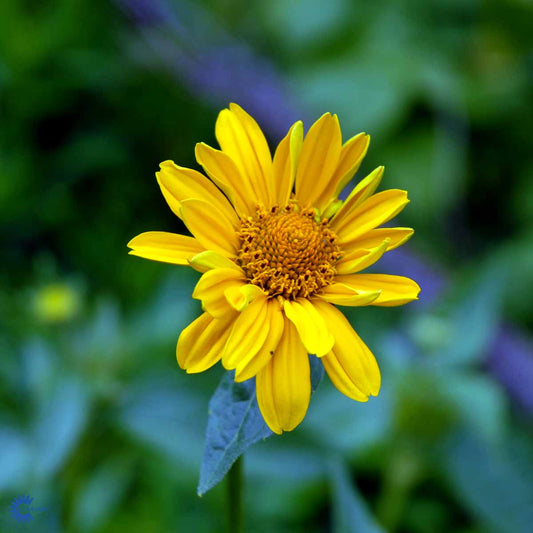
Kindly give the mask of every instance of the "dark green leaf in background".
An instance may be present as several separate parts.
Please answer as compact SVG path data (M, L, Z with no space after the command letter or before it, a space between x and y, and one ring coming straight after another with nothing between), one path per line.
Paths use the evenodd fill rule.
M380 527L372 516L366 503L351 482L347 466L340 459L331 459L330 464L330 483L332 488L334 533L384 533L384 529Z
M533 465L530 445L525 453L512 442L506 442L499 447L486 445L478 437L467 432L455 436L445 448L442 466L449 482L462 503L490 527L490 531L505 533L526 533L530 531L533 523L533 488L532 479Z
M457 307L452 311L450 335L445 347L435 358L438 364L449 366L479 363L485 355L487 347L494 337L501 312L502 298L505 286L506 272L504 267L499 264L491 264L478 274Z

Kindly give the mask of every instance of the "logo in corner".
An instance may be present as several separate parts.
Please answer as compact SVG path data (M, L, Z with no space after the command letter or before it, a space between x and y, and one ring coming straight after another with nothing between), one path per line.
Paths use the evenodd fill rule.
M14 499L11 503L9 511L14 520L20 523L27 523L34 519L31 513L33 510L30 506L33 500L33 498L28 495L21 495Z

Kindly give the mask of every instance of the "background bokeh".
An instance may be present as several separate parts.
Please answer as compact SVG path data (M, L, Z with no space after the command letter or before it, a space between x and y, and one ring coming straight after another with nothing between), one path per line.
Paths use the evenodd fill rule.
M533 521L533 351L530 334L533 323L533 160L530 140L533 129L533 10L528 0L403 0L399 1L301 0L242 1L114 0L0 1L0 231L2 243L0 315L0 530L52 532L223 532L226 512L224 482L200 499L196 493L209 398L223 373L220 366L198 376L185 376L174 361L175 342L180 331L200 310L190 296L198 274L183 268L146 261L126 255L127 240L145 230L184 230L165 204L153 175L160 161L171 159L195 169L194 144L200 140L214 145L214 124L218 110L235 100L257 118L274 146L292 122L302 117L307 126L325 111L338 112L345 139L362 130L372 134L371 148L358 176L385 164L384 188L407 188L412 202L397 220L416 229L415 237L403 249L389 253L381 262L382 271L412 276L422 286L421 300L399 309L363 308L347 312L355 327L377 356L383 375L382 393L365 405L347 400L325 379L312 400L308 416L296 431L259 443L247 453L245 501L249 532L529 532ZM9 503L21 493L33 496L34 520L23 527L9 516Z

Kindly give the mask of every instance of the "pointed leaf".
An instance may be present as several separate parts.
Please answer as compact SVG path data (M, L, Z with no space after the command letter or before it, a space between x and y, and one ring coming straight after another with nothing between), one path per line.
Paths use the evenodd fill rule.
M197 492L201 496L221 481L237 458L250 446L260 440L270 437L272 433L265 423L258 407L255 388L255 380L251 379L241 383L234 383L234 372L226 372L209 403L209 414L204 452Z
M234 383L234 371L225 374L210 401L209 406L209 414L203 458L197 492L201 496L221 481L237 459L241 455L252 445L259 441L270 437L273 433L267 426L258 407L256 396L255 379L251 379L240 383ZM310 354L311 378L312 393L316 390L324 376L324 369L322 364L316 356Z

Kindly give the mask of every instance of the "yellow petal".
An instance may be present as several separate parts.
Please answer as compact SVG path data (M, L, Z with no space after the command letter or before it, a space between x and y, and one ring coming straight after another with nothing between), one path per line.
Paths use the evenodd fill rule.
M365 306L376 300L380 293L380 291L356 291L352 288L342 283L333 283L325 288L317 297L323 300L337 305L348 306Z
M342 147L338 166L334 175L333 181L336 185L333 196L337 197L349 181L353 178L360 166L362 161L367 153L371 137L363 132L349 139Z
M338 275L356 273L370 266L379 260L383 255L389 246L390 241L388 238L374 248L369 250L356 248L354 251L348 253L337 262L335 266Z
M226 342L230 332L232 323L237 316L237 312L231 312L219 319L215 319L207 313L204 313L183 330L179 337L176 350L176 354L178 363L181 368L186 369L188 373L195 373L204 371L212 366L221 359L223 346Z
M205 272L209 270L220 268L229 268L241 272L243 271L236 263L227 257L211 250L206 250L192 257L189 261L190 265L196 270L200 272Z
M322 192L314 205L322 207L328 206L332 199L336 198L342 189L353 176L359 167L367 151L369 143L370 137L362 133L351 139L342 146L338 164L328 184Z
M239 220L232 206L217 187L205 176L194 170L177 166L173 161L166 161L160 164L160 172L155 173L162 192L168 204L174 213L181 218L180 209L181 201L191 198L197 198L206 201L219 211L236 227Z
M378 187L383 175L384 167L382 166L376 169L357 184L346 199L339 208L338 208L331 214L335 215L332 222L332 226L341 227L348 216L353 213L356 207L360 205L363 201L373 194L373 193ZM328 206L328 215L331 211L331 206Z
M269 428L276 434L282 434L283 430L278 413L278 409L274 393L274 363L272 357L256 376L256 391L259 408L264 419Z
M273 166L273 186L275 201L279 206L283 206L288 203L293 187L298 163L301 151L303 140L303 123L299 120L290 129L286 136L279 144L274 155Z
M247 285L233 286L224 290L224 294L227 301L230 306L237 311L241 311L252 301L258 297L265 294L261 288L252 284L245 284Z
M328 359L325 365L326 370L331 369L333 374L328 374L339 390L350 397L358 396L358 391L367 396L371 395L376 396L379 391L381 380L379 368L373 355L365 344L353 329L346 317L335 307L325 302L316 301L315 305L326 321L335 339L335 343L332 350L334 357L328 354ZM339 374L350 381L356 389L350 388L344 379L337 379Z
M322 218L330 219L331 218L339 211L342 206L344 202L340 200L334 198L332 199L331 199L329 203L324 209L321 214Z
M420 289L417 283L410 279L405 277L393 275L379 274L352 274L354 275L337 276L335 281L347 285L357 291L373 291L380 290L381 292L378 298L372 302L372 305L388 307L402 305L411 301L417 300Z
M352 210L373 194L379 185L382 179L384 171L384 167L380 166L363 179L355 186L346 199L343 206L338 214L339 216Z
M229 155L236 164L242 175L248 177L258 198L267 208L271 206L273 198L270 189L270 184L272 180L272 159L268 145L263 133L254 119L239 106L232 103L229 109L225 109L220 112L215 127L215 134L223 152Z
M192 257L204 250L204 248L197 240L192 237L165 232L152 231L143 233L137 236L130 241L127 246L133 249L129 253L129 254L157 261L181 265L188 265L188 260Z
M234 311L229 304L223 292L232 287L239 287L245 285L246 281L244 273L231 269L222 268L208 271L202 275L193 292L192 297L202 301L202 308L211 315L218 318L223 317L226 313Z
M284 329L284 320L280 305L276 299L271 299L266 301L267 313L265 326L268 330L268 334L264 343L257 353L249 353L239 361L235 371L235 381L238 382L244 381L253 377L269 362L277 347Z
M357 238L356 240L351 242L351 247L356 248L371 249L376 247L386 239L390 240L386 251L393 250L406 242L413 235L414 231L412 228L396 227L392 228L379 228L373 229Z
M184 222L187 227L200 243L207 249L211 249L229 257L235 257L239 246L238 237L232 225L206 202L196 199L189 199L181 202L181 206L180 211Z
M342 140L340 128L337 116L326 113L312 125L304 139L297 171L295 189L296 197L305 208L310 206L320 208L325 207L325 203L319 205L317 201L329 185L339 162Z
M284 310L287 317L295 326L299 334L303 344L310 354L314 354L320 357L324 355L330 351L333 345L334 340L328 329L327 325L323 318L311 302L304 298L300 298L294 301L285 300L284 305Z
M333 351L320 358L331 381L340 392L350 398L360 402L368 402L368 395L361 392L351 379L344 367L342 365Z
M223 355L223 364L226 369L235 369L241 361L256 354L264 344L268 334L267 311L267 297L259 297L249 304L239 315L233 326L231 333L224 348Z
M331 227L338 236L341 247L346 247L346 245L367 232L386 222L398 214L409 202L406 191L396 190L392 189L375 194L360 204L351 208L346 208L346 203L331 221Z
M272 358L257 375L256 382L257 398L260 410L267 424L273 432L280 434L284 431L289 431L295 428L304 418L308 408L311 394L310 371L308 353L302 344L297 331L290 321L286 320L282 337Z
M243 175L241 171L227 153L215 149L203 143L197 143L195 150L196 158L210 177L227 196L234 206L236 211L242 216L247 215L251 215L255 213L255 207L259 199L250 181L250 177Z

